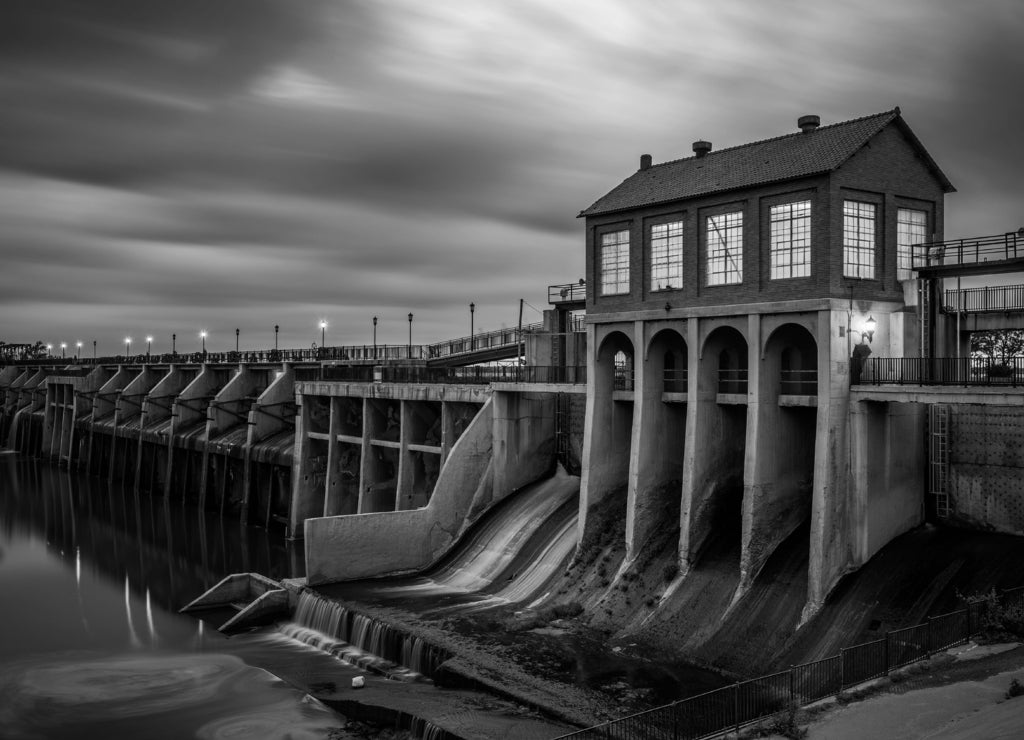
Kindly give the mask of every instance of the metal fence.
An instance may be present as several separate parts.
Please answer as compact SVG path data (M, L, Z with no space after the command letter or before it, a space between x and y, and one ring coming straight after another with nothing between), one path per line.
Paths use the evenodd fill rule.
M780 395L817 395L817 388L818 374L816 369L801 370L783 369L780 373Z
M889 632L882 639L842 649L838 655L793 667L784 671L741 682L560 737L578 740L700 740L733 731L795 705L804 705L835 695L852 686L887 675L893 670L927 658L936 653L964 643L981 628L990 604L986 600L967 604L965 609L929 618L922 624ZM1004 607L1024 609L1024 587L1002 592L999 598Z
M586 366L494 366L430 367L401 365L389 366L354 366L344 365L323 367L323 379L348 382L421 383L444 384L538 383L559 384L586 384Z
M1019 311L1024 310L1024 285L1010 285L1006 286L993 286L963 289L957 290L953 289L944 291L943 311L950 313L973 313Z
M1003 261L1024 257L1024 228L1020 231L988 236L919 244L913 246L912 257L912 267L916 269L929 267Z
M918 357L884 358L871 358L866 360L856 385L937 385L988 386L1012 386L1024 385L1024 357L993 358L981 357L926 358Z
M744 368L736 369L723 369L718 370L718 388L716 392L726 394L746 394L748 390L748 369Z

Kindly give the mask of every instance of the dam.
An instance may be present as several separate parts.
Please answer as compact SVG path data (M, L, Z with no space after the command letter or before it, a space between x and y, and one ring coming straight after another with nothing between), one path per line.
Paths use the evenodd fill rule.
M1023 531L1024 367L1020 358L972 358L971 332L1024 330L1021 290L994 286L948 290L944 281L1024 269L1024 233L945 241L942 229L943 197L954 189L896 110L830 126L805 116L797 133L719 152L696 141L693 157L656 165L645 154L636 173L585 210L586 278L549 288L549 308L539 324L421 345L60 361L53 358L10 360L0 371L3 405L0 434L14 450L137 492L282 534L303 567L263 580L250 568L193 601L192 608L234 607L229 621L233 630L292 615L291 636L384 677L490 692L526 706L541 706L567 730L609 718L588 690L603 686L655 705L837 651L956 607L956 593L1024 586L1020 572L972 567L989 551L1012 563ZM510 666L495 672L479 656L504 633L517 635ZM658 651L671 653L674 665L636 668ZM563 634L574 618L587 626L569 650ZM615 680L602 683L593 662L617 663ZM898 582L918 595L890 610L878 597L900 601ZM924 575L899 581L913 563ZM985 541L949 532L987 532ZM604 645L581 645L598 634Z

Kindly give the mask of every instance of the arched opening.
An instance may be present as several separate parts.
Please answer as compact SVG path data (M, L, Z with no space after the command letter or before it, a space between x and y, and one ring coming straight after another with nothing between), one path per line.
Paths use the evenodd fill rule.
M588 399L587 419L588 433L585 437L584 459L586 468L581 499L581 543L585 540L592 544L597 540L620 548L624 540L632 430L635 350L632 340L622 331L610 331L597 346L593 369L592 394Z
M644 362L638 370L642 379L636 394L636 422L638 426L633 437L637 446L632 461L630 500L630 516L627 521L627 555L633 559L643 552L645 557L663 557L669 560L675 559L679 538L678 528L687 416L686 388L687 346L680 332L671 328L664 328L654 334L644 352Z
M748 538L744 545L742 571L747 582L752 581L775 549L795 531L805 529L811 513L817 424L817 344L812 334L803 326L788 322L772 331L765 342L760 369L756 418L758 447L754 452L754 466L746 493L750 519Z
M690 492L690 529L686 536L687 551L682 554L693 563L698 556L730 568L739 562L743 525L744 474L747 415L748 350L745 336L735 326L723 325L712 330L705 341L697 375L697 404L686 413L697 414L697 435L693 438L694 482Z

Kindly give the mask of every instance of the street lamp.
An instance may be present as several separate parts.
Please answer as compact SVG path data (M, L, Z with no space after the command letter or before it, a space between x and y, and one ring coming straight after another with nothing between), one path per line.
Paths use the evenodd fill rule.
M205 341L207 335L207 331L203 330L199 333L202 341L202 353L205 359L206 352Z
M275 324L274 328L275 336L275 351L279 350L278 349L278 343L279 327L280 326Z
M412 329L413 315L411 311L408 315L409 329L408 354L408 356L411 360Z
M146 337L147 345L147 359L151 354L151 345L153 340L153 336L148 336Z
M46 346L47 352L47 356L48 358L52 356L52 344L47 344Z
M321 347L323 348L325 345L325 331L328 325L326 320L322 319L319 324L319 326L321 329L322 336Z
M76 360L80 359L81 347L82 349L83 344L81 341L77 341L76 344L76 354L75 356Z
M126 357L130 356L130 353L131 337L126 337L125 339L126 351Z
M373 338L374 360L377 356L377 331L378 317L374 315L372 319L373 329Z
M471 320L470 343L470 347L472 350L473 346L474 324L475 303L471 302L469 308L470 308Z
M238 353L239 351L239 345L240 329L236 327L236 348L235 352Z
M176 355L176 333L172 333L172 355Z
M97 340L93 340L94 356L94 362L97 358Z
M60 346L62 351L62 360L65 359L65 354L66 346L67 346L65 342L61 342Z

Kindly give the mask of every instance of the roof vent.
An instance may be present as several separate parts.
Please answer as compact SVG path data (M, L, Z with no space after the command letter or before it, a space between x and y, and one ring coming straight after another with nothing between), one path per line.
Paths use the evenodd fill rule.
M820 117L817 115L803 115L798 120L798 126L804 134L810 133L817 129L820 125Z
M642 154L640 158L640 170L644 170L649 169L652 165L652 155L648 154Z
M700 140L694 142L692 146L694 152L697 158L701 158L707 155L712 149L712 143L707 141Z

